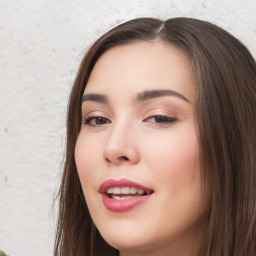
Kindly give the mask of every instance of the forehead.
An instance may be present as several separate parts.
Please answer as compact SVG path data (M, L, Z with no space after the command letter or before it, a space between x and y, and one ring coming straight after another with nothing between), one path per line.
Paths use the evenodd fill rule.
M140 41L129 44L113 47L102 55L96 63L92 71L85 89L86 92L95 92L109 94L114 91L121 94L130 94L145 90L164 89L170 89L179 92L193 102L195 97L195 88L196 88L192 71L191 62L187 55L178 48L170 44L159 41L148 42Z

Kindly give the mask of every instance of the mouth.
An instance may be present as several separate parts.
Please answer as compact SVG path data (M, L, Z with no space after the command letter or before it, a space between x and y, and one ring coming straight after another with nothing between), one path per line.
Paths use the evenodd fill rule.
M123 179L117 180L111 179L104 182L100 187L98 193L102 194L103 202L106 208L111 211L116 212L123 212L127 211L144 202L148 200L154 192L153 189L151 189L129 180Z
M153 193L153 191L149 190L145 190L139 189L135 187L111 187L107 189L106 194L108 197L117 200L123 200L128 199L133 197L137 197L149 195Z

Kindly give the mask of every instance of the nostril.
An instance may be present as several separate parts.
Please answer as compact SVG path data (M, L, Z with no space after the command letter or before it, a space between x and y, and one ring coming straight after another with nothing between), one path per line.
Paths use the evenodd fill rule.
M122 160L129 161L129 160L126 156L122 156L117 159Z
M120 161L129 161L129 158L125 156L120 156L122 157L119 157L115 160L119 162ZM114 162L116 161L113 161L109 158L105 158L105 160L109 163Z
M108 163L112 162L107 158L105 158Z

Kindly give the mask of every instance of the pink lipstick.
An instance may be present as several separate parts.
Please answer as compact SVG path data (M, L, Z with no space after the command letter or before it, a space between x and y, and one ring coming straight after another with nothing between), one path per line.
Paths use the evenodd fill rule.
M144 202L148 200L151 196L154 191L151 189L129 180L123 179L118 180L110 179L103 183L100 187L98 191L102 194L102 199L105 206L108 210L115 212L125 212L132 209L139 204Z

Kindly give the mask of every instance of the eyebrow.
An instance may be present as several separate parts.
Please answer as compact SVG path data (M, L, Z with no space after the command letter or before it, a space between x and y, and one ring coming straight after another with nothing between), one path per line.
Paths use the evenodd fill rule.
M90 94L85 94L82 99L82 102L89 101L93 101L106 104L108 103L108 99L107 96L106 96L102 94L92 93L88 93Z
M186 97L179 93L175 91L171 90L167 90L163 89L165 90L149 90L143 91L138 93L135 98L135 102L140 102L155 98L159 97L170 96L178 97L178 98L183 100L186 102L190 103L190 102ZM82 99L82 102L89 101L100 102L98 103L108 104L109 102L108 98L107 96L103 94L93 93L87 93L89 94L85 94Z
M171 90L148 90L141 92L137 94L136 99L137 102L139 102L154 98L166 96L172 96L177 97L187 102L190 102L186 97L179 93L175 91Z

